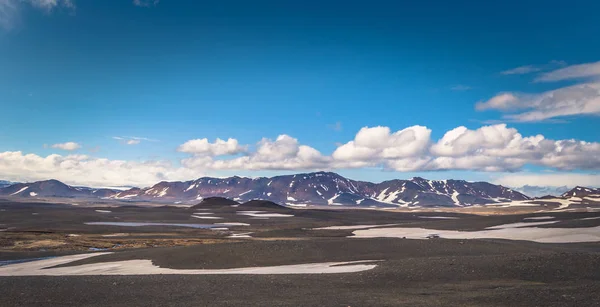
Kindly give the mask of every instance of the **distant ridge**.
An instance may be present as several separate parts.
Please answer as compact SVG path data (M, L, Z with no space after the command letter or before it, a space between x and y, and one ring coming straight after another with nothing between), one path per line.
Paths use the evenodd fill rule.
M67 185L57 180L52 179L52 180L39 181L30 183L18 183L7 186L0 189L0 195L10 196L31 197L52 197L75 198L95 198L110 197L119 191L108 189L96 189L84 187L75 187Z
M578 186L568 191L563 194L562 195L563 198L574 197L580 197L595 196L600 197L600 189L589 188L580 186Z
M70 186L55 180L51 180L11 185L0 189L0 195L27 197L66 197L77 198L81 197L111 199L123 201L141 201L194 204L211 197L223 197L241 203L253 200L266 200L274 203L300 207L313 205L326 206L383 207L458 207L490 204L514 201L529 200L528 196L509 188L485 182L469 182L462 180L429 180L417 177L406 180L391 180L378 183L351 180L332 172L314 172L282 176L254 178L235 177L221 178L203 177L195 180L183 182L161 182L146 188L134 188L123 191L111 189L98 189Z

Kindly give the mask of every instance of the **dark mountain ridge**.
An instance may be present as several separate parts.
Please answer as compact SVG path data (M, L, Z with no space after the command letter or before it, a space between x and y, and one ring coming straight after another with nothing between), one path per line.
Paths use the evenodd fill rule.
M406 180L395 179L377 183L352 180L331 172L315 172L271 177L249 178L236 176L225 178L202 177L195 180L171 182L163 181L147 188L134 188L123 191L107 189L97 189L69 186L55 180L13 185L0 189L0 195L28 197L87 197L119 200L124 201L144 201L195 204L210 197L223 197L239 202L245 202L253 200L266 200L279 204L301 207L308 206L346 206L369 207L447 207L480 205L530 199L526 195L509 188L484 182L470 182L462 180L429 180L417 177Z

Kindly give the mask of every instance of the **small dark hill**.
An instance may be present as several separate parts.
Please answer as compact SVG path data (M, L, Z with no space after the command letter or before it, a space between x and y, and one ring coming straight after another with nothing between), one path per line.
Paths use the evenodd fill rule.
M554 199L558 197L550 195L546 195L544 196L538 197L535 199Z
M252 200L247 202L240 205L240 208L247 209L270 209L289 210L293 210L293 209L286 207L270 201L264 200Z
M200 203L191 207L192 209L205 208L218 208L236 206L241 204L231 199L230 199L219 197L210 197L203 199Z

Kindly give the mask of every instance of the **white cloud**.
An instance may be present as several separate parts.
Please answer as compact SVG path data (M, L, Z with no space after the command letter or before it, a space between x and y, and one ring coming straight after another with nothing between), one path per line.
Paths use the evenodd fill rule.
M505 75L526 74L539 71L542 69L533 65L525 65L527 66L522 66L507 70L501 72L500 74Z
M504 118L512 121L523 122L541 121L560 117L578 115L600 115L600 82L574 85L553 90L538 94L502 93L484 102L477 103L476 110L483 110L494 109L512 113L504 116Z
M492 180L492 182L506 186L513 187L521 187L526 185L533 186L542 186L559 187L566 186L571 187L579 185L579 186L594 187L600 187L600 174L565 173L546 173L542 174L530 173L522 173L506 174Z
M7 180L24 181L46 180L52 178L71 184L94 186L110 186L129 185L144 186L151 185L163 180L187 180L198 177L203 174L195 170L191 170L183 168L177 168L168 162L158 161L141 162L101 159L82 155L71 155L63 156L55 154L44 157L33 154L24 154L20 152L2 152L0 156L0 172Z
M81 145L75 142L66 142L64 143L54 144L50 146L53 148L69 151L73 151L78 149L81 148Z
M563 68L548 72L541 75L534 80L537 82L549 82L565 80L583 78L596 78L600 77L600 61L598 62L581 64L568 66Z
M215 157L240 152L238 142L231 139L227 141L219 140L211 144L205 139L190 141L180 146L180 150L194 155L181 161L186 168L205 170L290 170L335 169L374 167L398 171L478 170L491 172L512 171L519 171L526 165L533 165L562 170L589 169L600 169L600 143L596 143L573 140L550 140L541 135L523 136L515 129L502 124L497 124L471 130L465 127L458 127L446 132L443 137L433 144L430 138L431 130L423 126L413 126L392 133L390 127L364 127L358 132L353 140L339 146L330 156L324 155L312 147L299 144L298 140L288 135L280 135L276 140L264 139L258 142L254 151L246 151L244 156L231 158L215 158Z
M25 0L22 2L28 2L34 7L42 9L47 11L48 12L52 11L55 7L62 6L68 8L73 8L75 7L74 3L70 0Z
M190 140L183 144L178 147L178 151L182 152L187 153L204 156L213 156L234 155L245 152L247 147L240 145L236 139L229 138L227 141L217 138L214 143L210 143L206 137L202 139L198 139Z
M557 69L555 68L560 67L567 65L566 61L558 60L553 60L548 63L544 65L526 65L517 67L500 72L500 74L505 75L521 75L528 74L545 70Z
M143 141L158 142L158 140L147 138L142 137L122 136L114 136L113 139L117 140L123 144L128 145L135 145L139 144Z
M161 1L157 0L133 0L133 3L135 6L144 7L156 6Z
M258 143L255 152L250 152L245 156L230 159L216 160L205 154L185 159L181 162L186 167L194 169L229 170L292 170L323 169L329 167L330 158L324 156L318 151L311 147L299 144L298 140L287 135L280 135L275 141L264 138ZM199 151L201 152L214 153L214 151Z
M410 127L392 134L387 127L364 128L356 135L355 140L340 146L333 154L332 166L336 168L373 166L381 165L388 169L399 171L473 170L497 172L502 171L517 171L527 164L565 170L584 169L600 169L600 143L593 143L574 140L550 140L541 135L523 137L516 129L507 127L504 123L471 130L465 127L458 127L449 131L434 144L430 144L430 130L421 126Z
M326 155L288 135L280 135L275 140L264 138L251 147L240 145L236 139L218 140L210 144L207 139L189 140L178 149L190 156L181 160L181 167L162 161L141 162L101 159L80 155L52 155L45 157L17 152L0 153L0 173L8 180L33 180L53 178L79 184L89 184L110 186L150 184L163 180L188 180L196 178L201 174L224 171L313 170L328 170L373 167L381 169L404 172L458 170L497 172L516 172L531 164L549 170L567 171L584 170L600 170L600 143L575 140L552 140L540 135L523 136L515 129L502 124L497 124L471 129L462 126L449 130L437 141L431 141L431 130L423 126L413 126L394 132L388 127L365 127L359 130L353 140L341 145L330 155ZM78 148L78 144L71 142L52 146L56 148L70 149ZM529 185L551 185L543 182L528 182ZM512 186L523 186L515 182Z
M392 133L389 127L377 126L379 127L364 127L356 134L355 139L337 148L334 152L332 156L336 161L375 161L379 159L394 159L418 156L422 154L427 148L430 141L431 130L423 126L414 126Z
M18 0L0 0L0 26L6 29L9 29L13 27L16 19L18 15Z
M22 4L28 4L34 8L44 11L46 13L50 13L57 8L60 7L73 11L76 9L75 3L71 0L0 0L0 26L5 29L9 30L15 26L15 22L19 19L19 12Z
M476 109L481 111L491 109L506 110L515 108L519 106L519 99L512 93L501 93L484 102L478 102L476 105Z
M595 143L572 140L553 140L547 139L542 135L523 137L515 128L509 128L504 124L485 126L475 130L471 130L460 127L446 133L446 135L430 148L433 158L428 168L432 170L451 169L481 170L488 171L517 171L527 164L536 165L564 170L585 169L600 169L600 143Z

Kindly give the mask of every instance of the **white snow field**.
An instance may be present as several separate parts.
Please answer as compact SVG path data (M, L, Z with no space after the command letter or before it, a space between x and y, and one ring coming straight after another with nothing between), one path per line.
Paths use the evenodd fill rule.
M496 239L523 240L544 243L565 243L588 242L600 242L600 226L584 228L550 228L528 227L521 227L520 223L495 226L491 229L476 231L440 230L420 228L402 228L398 227L388 228L374 228L358 230L353 231L354 236L351 238L361 238L392 237L412 239L427 239L428 236L435 234L444 239ZM522 223L525 224L538 224L536 223Z
M0 276L65 276L88 275L144 275L167 274L206 275L233 274L325 274L359 272L369 270L377 267L373 260L316 263L262 267L253 267L222 269L178 269L162 268L153 264L151 260L130 260L98 263L56 268L54 266L70 263L79 260L112 253L97 253L73 255L35 261L0 266Z

